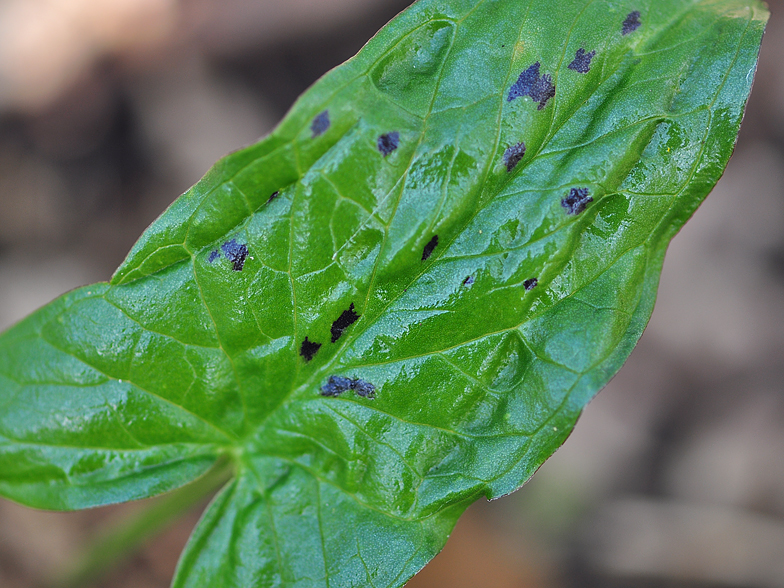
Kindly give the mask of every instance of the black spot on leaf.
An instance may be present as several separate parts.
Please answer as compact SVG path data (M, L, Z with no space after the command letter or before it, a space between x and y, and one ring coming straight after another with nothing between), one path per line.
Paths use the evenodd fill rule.
M333 323L331 327L331 342L334 343L340 338L345 330L352 324L358 320L360 316L355 311L354 303L351 303L349 309L343 312Z
M311 361L322 345L323 344L310 341L306 335L300 349L300 354L305 360L307 362Z
M352 379L339 376L330 376L328 382L321 387L321 395L328 397L336 397L352 388Z
M527 69L522 72L517 80L510 89L507 100L510 102L517 98L527 96L531 97L533 101L539 103L538 110L542 110L550 99L554 97L556 93L556 88L550 75L540 75L540 63L536 62Z
M210 254L208 260L209 263L213 263L216 259L220 258L220 254L218 250L213 250Z
M268 199L267 204L268 204L274 200L278 197L280 193L279 191L276 191L272 193Z
M589 194L589 190L586 188L571 188L569 195L562 199L561 204L566 210L567 214L574 215L582 213L586 208L589 203L593 202L593 198Z
M438 245L439 240L436 234L425 246L423 250L422 257L422 261L427 260L432 254L435 249Z
M583 47L577 50L574 60L568 65L568 69L584 74L590 71L591 62L597 51L591 51L587 53Z
M463 286L469 286L473 284L475 280L473 276L467 276L463 282Z
M375 397L375 386L371 383L358 378L348 378L340 376L330 376L328 382L321 387L321 395L328 397L336 397L345 392L351 390L355 391L357 395L367 398L371 398Z
M399 132L395 131L390 133L379 136L377 143L378 150L386 157L398 148L400 136Z
M534 289L538 284L538 279L536 278L532 278L527 280L523 283L523 284L526 291L530 291Z
M508 172L511 172L523 158L526 151L525 143L521 142L509 147L504 153L503 160Z
M233 263L233 271L242 271L248 254L248 248L246 244L240 244L235 240L233 239L223 244L221 248L227 259Z
M321 135L328 130L331 124L328 110L325 110L316 116L313 120L310 128L312 132L312 138L315 138Z
M641 25L640 17L641 15L640 11L634 11L629 13L623 23L622 28L622 35L627 35L633 32L638 29Z

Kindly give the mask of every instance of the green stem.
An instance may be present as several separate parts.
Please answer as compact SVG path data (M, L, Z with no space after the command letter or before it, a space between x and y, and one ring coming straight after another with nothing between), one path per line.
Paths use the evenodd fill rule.
M233 463L228 459L222 459L212 469L199 479L183 487L151 501L142 512L133 514L130 518L121 522L98 536L69 571L51 583L52 588L84 588L97 580L109 570L132 555L149 540L200 503L228 482L233 475Z

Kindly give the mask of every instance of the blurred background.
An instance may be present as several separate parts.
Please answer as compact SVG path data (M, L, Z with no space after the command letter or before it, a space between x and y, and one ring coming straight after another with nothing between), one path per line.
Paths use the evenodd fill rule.
M408 585L412 588L784 587L784 68L784 0L774 0L757 79L736 152L723 179L669 249L654 317L641 342L622 371L586 410L572 437L523 490L493 503L477 502L461 520L443 553ZM217 158L266 134L301 92L326 71L354 54L374 32L409 3L404 0L0 0L0 330L72 287L109 278L142 230L178 195L194 183ZM100 530L144 507L144 502L69 514L41 513L0 500L0 587L36 588L61 571ZM199 515L196 511L153 540L98 585L109 588L167 588L179 554Z

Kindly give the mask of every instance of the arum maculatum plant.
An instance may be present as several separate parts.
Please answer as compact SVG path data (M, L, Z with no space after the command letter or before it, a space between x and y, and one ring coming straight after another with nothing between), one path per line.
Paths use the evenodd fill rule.
M0 336L0 494L39 509L73 510L196 488L206 480L223 485L195 529L176 571L174 587L400 587L441 550L458 517L474 500L505 495L519 488L569 435L582 409L627 359L650 317L667 244L716 183L731 156L754 73L767 10L755 0L420 0L385 27L356 57L326 75L303 95L270 136L221 160L145 232L110 281L68 292Z

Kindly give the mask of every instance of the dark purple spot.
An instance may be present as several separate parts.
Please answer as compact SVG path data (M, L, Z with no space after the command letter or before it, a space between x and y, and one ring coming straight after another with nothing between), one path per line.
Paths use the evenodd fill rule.
M538 279L536 278L532 278L527 280L523 283L523 284L526 291L530 291L534 289L538 284Z
M437 246L439 240L436 234L425 246L422 255L422 261L426 260L430 257Z
M583 47L577 50L574 60L568 65L568 68L582 74L588 73L590 70L592 58L596 55L595 49L587 53Z
M634 11L629 13L623 23L622 27L622 35L627 35L633 32L638 29L641 25L640 17L641 15L640 11Z
M375 387L372 383L356 378L348 378L340 376L330 376L328 382L321 387L321 396L336 397L345 392L351 390L355 391L357 395L367 398L373 398L375 395Z
M523 158L526 151L525 143L521 142L507 148L503 156L503 160L508 172L511 172Z
M378 150L386 157L398 148L400 136L399 132L395 131L390 133L379 136L377 143Z
M473 276L467 276L463 282L463 286L469 286L473 284L475 280Z
M276 191L272 193L268 199L267 204L268 204L274 200L278 197L280 193L279 191Z
M213 263L216 259L220 258L220 254L218 250L213 250L210 254L208 260L209 263Z
M374 398L376 388L372 383L356 378L352 380L351 387L356 393L358 395L365 398Z
M360 315L355 312L355 308L353 303L351 303L349 309L343 312L333 323L331 327L331 342L334 343L339 339L347 328L359 319Z
M535 102L539 102L538 110L542 110L546 105L547 101L555 96L556 92L555 86L552 82L552 77L549 75L543 75L534 85L531 93L531 97Z
M527 96L531 97L533 101L539 103L538 110L542 110L550 99L554 97L556 92L556 88L552 81L552 77L546 74L540 76L540 63L536 62L521 73L517 81L510 89L507 100L510 102L517 98Z
M311 361L322 345L321 343L312 342L306 336L300 348L300 354L305 360L307 362Z
M330 122L329 113L327 109L316 116L313 120L310 128L312 132L312 138L315 138L321 135L329 129L331 123Z
M238 244L236 240L232 239L221 246L223 252L228 260L233 263L233 271L242 271L248 254L248 248L246 244Z
M330 377L327 383L321 387L321 395L328 397L336 397L352 388L352 380L349 378L338 376L330 376Z
M510 89L507 100L510 102L519 97L529 96L532 88L535 81L539 79L540 63L536 62L521 73L517 81Z
M567 214L574 215L582 213L586 208L589 203L593 202L593 198L589 194L589 190L586 188L571 188L569 195L562 199L561 204L566 210Z

